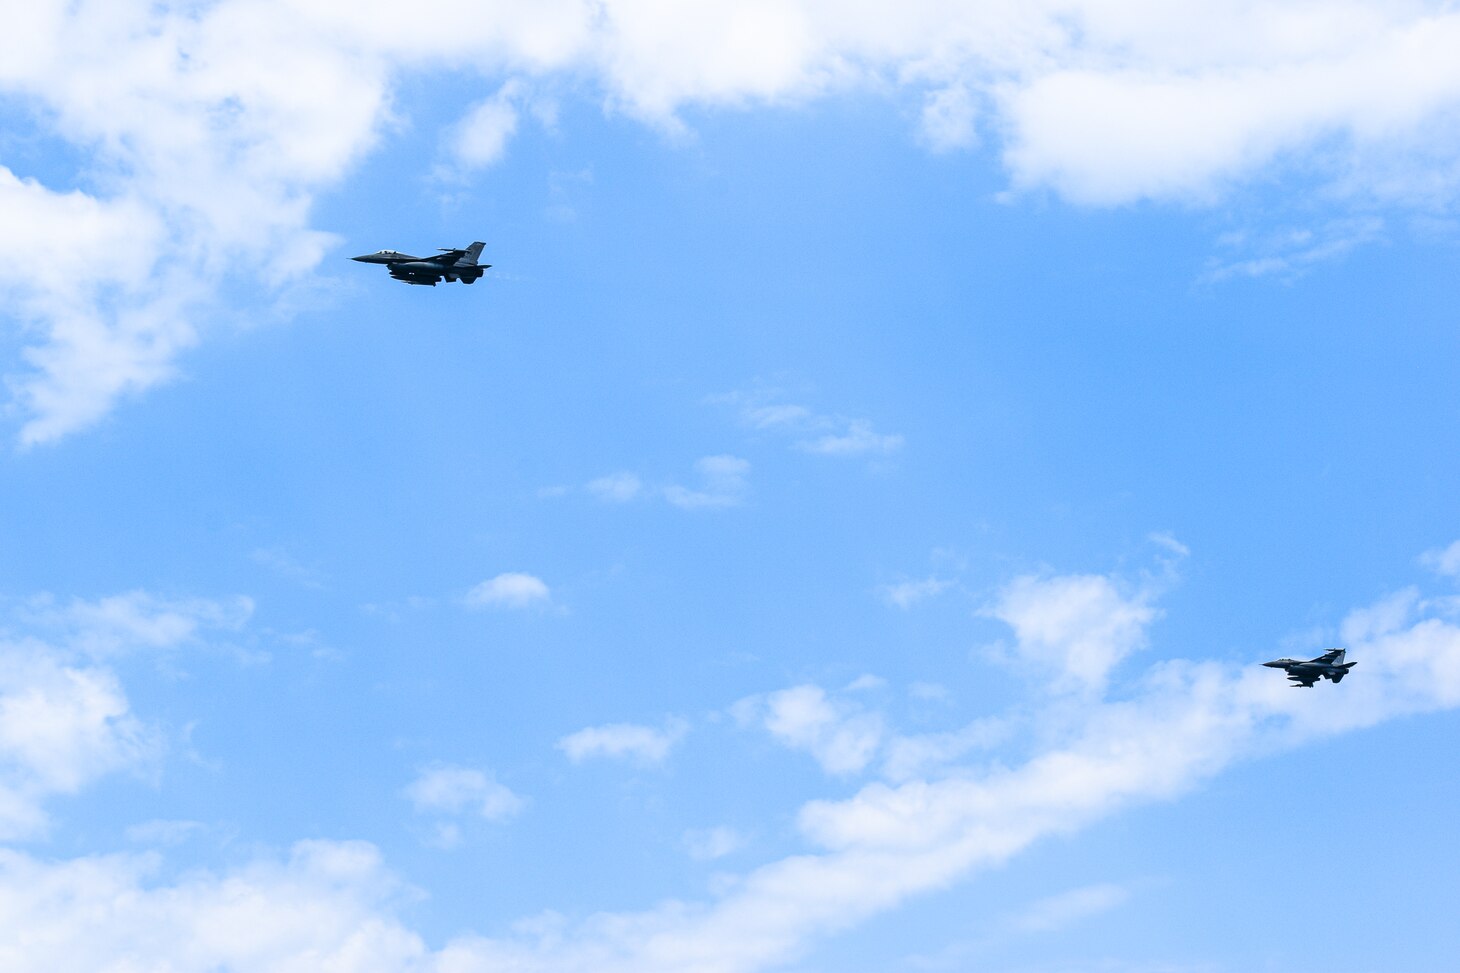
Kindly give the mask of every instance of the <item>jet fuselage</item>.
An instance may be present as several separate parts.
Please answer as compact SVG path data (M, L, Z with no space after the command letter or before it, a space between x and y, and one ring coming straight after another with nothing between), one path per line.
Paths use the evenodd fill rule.
M1345 663L1346 649L1333 649L1312 660L1299 660L1284 658L1264 663L1265 667L1285 669L1293 685L1311 689L1318 680L1327 679L1338 684L1356 663Z
M433 257L422 257L391 250L384 250L351 258L358 262L386 265L392 278L411 284L434 286L443 279L449 282L460 280L468 285L479 279L490 265L476 263L484 244L476 242L466 249L443 248L443 253Z

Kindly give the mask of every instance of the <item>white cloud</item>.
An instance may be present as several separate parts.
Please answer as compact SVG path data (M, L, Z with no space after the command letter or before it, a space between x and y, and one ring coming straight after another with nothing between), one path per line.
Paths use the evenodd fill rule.
M250 556L255 563L268 569L280 577L306 588L318 590L324 587L324 576L318 568L303 564L288 551L280 547L254 549Z
M587 491L605 502L624 503L631 501L641 494L643 487L641 480L635 473L620 471L593 480L586 485Z
M939 683L919 681L911 684L908 688L908 693L911 698L927 701L947 701L952 696L947 687Z
M0 207L7 215L7 233L0 243L0 295L26 332L43 339L24 353L32 374L12 380L12 390L30 419L21 436L24 444L48 440L100 418L119 396L145 388L170 376L172 356L195 340L188 324L173 320L150 328L143 319L167 314L166 298L145 293L137 284L152 276L163 233L161 216L134 195L103 201L76 190L57 192L0 166ZM35 262L30 256L37 252L72 254L72 260Z
M904 92L921 102L922 137L936 149L974 143L982 132L1003 138L1003 157L1015 187L1048 187L1074 201L1108 206L1142 199L1206 200L1277 167L1306 167L1342 194L1444 209L1460 191L1460 14L1443 3L1362 0L1136 4L1086 0L950 5L944 0L747 2L709 7L646 0L485 2L445 30L434 18L406 18L382 0L342 5L306 0L222 0L193 10L129 0L72 4L40 0L11 15L0 43L0 93L22 106L37 127L79 149L86 163L43 184L0 166L0 207L8 216L0 246L0 294L30 343L11 385L25 420L22 442L44 443L96 422L118 403L176 375L178 356L208 335L214 291L227 273L274 285L311 270L334 240L309 226L312 202L337 184L398 120L391 96L405 74L458 69L468 78L511 79L477 102L444 136L459 165L482 166L500 158L517 124L518 101L534 89L597 90L607 106L674 132L684 107L744 108L852 91ZM807 449L844 454L895 449L898 437L852 429L805 439ZM35 263L34 253L71 253L79 259ZM460 81L452 88L470 102L476 82Z
M1017 640L1014 651L1021 665L1037 667L1037 678L1048 681L1057 690L1099 693L1103 689L1110 670L1131 652L1145 645L1147 627L1159 614L1150 604L1151 593L1143 590L1127 596L1113 580L1101 575L1075 575L1054 577L1022 576L1007 585L984 613L1013 627Z
M945 732L905 735L889 730L885 716L853 696L887 687L884 678L863 674L834 694L810 684L740 699L729 711L741 726L763 728L785 746L810 754L827 773L843 776L861 772L881 756L880 773L891 780L903 780L944 771L973 750L987 750L1009 738L1012 727L1008 720L992 717L980 718L961 728ZM916 682L909 691L913 698L946 700L948 693L945 687Z
M845 801L812 801L800 810L799 828L822 852L785 857L749 872L707 904L672 902L649 912L601 916L537 940L476 940L451 944L445 952L473 972L502 966L529 971L669 971L690 968L726 973L747 973L791 961L821 936L843 930L904 901L1005 861L1042 838L1072 833L1126 807L1177 796L1241 759L1409 714L1460 706L1460 627L1430 618L1353 648L1366 664L1363 694L1343 707L1328 707L1316 693L1296 693L1261 667L1170 661L1150 668L1137 696L1119 703L1093 703L1075 734L1065 744L1037 752L1022 764L967 773L935 782L913 780L896 787L873 782ZM1068 921L1115 903L1119 895L1097 888L1049 904L1035 924Z
M1037 901L1009 919L1009 923L1016 930L1030 933L1052 931L1123 905L1129 898L1129 891L1120 885L1104 883L1074 889Z
M406 891L383 867L377 850L364 843L309 841L296 844L285 862L258 859L224 874L196 872L174 884L156 884L153 873L160 861L155 855L110 855L51 862L0 849L0 967L11 973L41 973L49 970L168 971L184 973L328 970L338 973L427 973L427 952L419 936L403 927L391 913Z
M1460 575L1460 539L1445 548L1432 550L1424 553L1421 557L1421 563L1438 574L1446 576L1455 576Z
M688 731L688 723L682 719L670 718L663 728L624 723L585 728L560 739L557 746L575 763L591 758L632 759L645 764L661 764Z
M882 769L883 776L895 781L902 781L940 772L974 750L986 750L1004 741L1009 735L1010 727L1007 721L994 717L986 717L972 722L961 729L944 732L910 735L893 735L887 741Z
M684 845L691 858L698 861L709 861L724 857L742 849L746 843L746 837L736 830L726 826L719 826L714 828L687 831L684 836Z
M493 95L477 104L460 123L455 134L453 153L457 161L466 168L482 168L497 162L505 153L507 143L517 129L518 113L514 103L521 94L522 83L514 80L506 83Z
M977 100L967 86L956 84L931 91L925 97L921 120L921 130L926 141L934 150L941 151L969 147L977 143L976 121L978 114Z
M1256 236L1245 233L1226 234L1217 241L1221 249L1241 253L1240 257L1213 257L1209 262L1203 278L1211 283L1235 277L1253 277L1274 276L1286 278L1296 277L1318 264L1339 258L1359 247L1383 239L1384 222L1377 217L1367 216L1330 220L1315 228L1289 228Z
M73 794L104 775L125 770L138 770L158 760L164 747L161 733L134 715L118 676L101 660L135 651L169 649L195 640L202 628L237 628L252 610L249 601L166 600L138 591L92 601L74 600L61 608L49 597L33 599L14 614L32 634L0 639L0 840L28 837L43 832L47 824L44 803L54 795Z
M269 18L280 13L227 2L192 16L140 3L49 5L0 45L0 89L31 104L55 134L84 150L86 189L61 192L0 173L6 211L19 215L8 242L24 252L66 252L75 258L38 271L12 259L0 259L0 285L33 338L25 357L32 370L11 380L27 418L22 442L47 442L98 420L120 399L172 377L177 355L197 341L213 287L229 269L276 282L314 266L330 238L307 227L310 192L337 177L370 143L385 101L379 73L367 59L347 54L336 44L301 39ZM48 247L49 233L64 233L68 239Z
M515 816L525 808L526 800L495 780L490 773L477 769L438 762L423 768L403 792L417 812L450 815L472 814L493 822L505 821Z
M51 795L76 793L86 784L114 771L141 766L155 758L161 748L157 734L131 714L129 703L114 673L104 668L65 665L54 652L39 646L6 646L0 649L0 838L24 837L41 831L46 823L42 802Z
M952 586L954 582L933 577L917 581L907 581L881 586L878 590L883 599L889 604L901 609L906 610L920 602L937 596Z
M741 421L755 429L768 430L794 437L796 448L816 454L831 456L855 456L894 452L903 446L903 436L878 433L866 419L816 413L804 406L780 401L777 393L769 391L729 393L716 400L739 406Z
M252 615L254 606L251 599L241 596L226 600L165 598L138 590L93 600L75 599L61 606L50 595L30 599L18 615L26 624L53 637L71 651L97 657L120 654L143 649L167 649L195 640L202 629L238 630Z
M1163 550L1172 558L1180 560L1190 556L1190 549L1169 531L1158 531L1148 535L1147 540Z
M876 433L867 420L849 420L844 431L824 434L801 442L799 446L809 452L834 456L852 456L870 453L891 453L903 445L903 436Z
M1327 141L1342 140L1342 155L1361 158L1380 145L1398 154L1423 125L1452 117L1460 87L1460 68L1440 53L1460 40L1460 19L1450 12L1434 15L1371 3L1348 3L1332 10L1304 4L1226 5L1201 10L1190 4L1172 4L1141 26L1123 22L1092 5L1087 23L1107 34L1101 41L1134 43L1125 55L1092 67L1066 62L1012 90L1002 107L1015 129L1006 156L1020 183L1051 185L1071 199L1105 205L1144 198L1212 198L1229 184L1298 151ZM1441 123L1432 143L1453 150Z
M530 574L509 572L500 574L473 587L465 596L465 603L471 608L521 609L547 603L551 600L550 590L542 580Z
M674 483L664 486L647 486L637 473L618 471L590 481L583 488L601 502L616 504L628 503L642 497L661 497L670 504L684 510L704 510L721 509L741 505L749 491L748 477L751 465L746 459L726 454L703 457L695 462L694 468L698 482L694 487Z
M702 458L694 465L701 483L696 490L675 484L664 488L664 496L672 505L688 510L724 508L741 504L748 490L748 478L750 463L744 459L729 455L716 455Z
M154 819L127 828L125 834L128 841L138 844L160 846L171 846L181 844L197 834L206 830L206 826L199 821L170 819Z
M754 428L761 429L784 427L796 427L817 422L819 418L804 406L781 403L766 404L761 401L761 397L755 396L745 403L742 409L742 419ZM731 401L743 400L744 396L732 395L728 397Z
M878 752L884 737L884 721L879 714L867 712L851 700L830 697L822 688L812 685L803 685L740 700L731 711L740 724L760 726L788 747L809 753L828 774L847 775L862 771ZM849 689L862 688L855 683Z
M301 842L285 863L260 859L220 874L195 872L171 884L148 880L152 857L112 856L47 862L0 850L0 967L22 973L111 968L123 959L137 968L195 973L224 968L244 973L324 967L346 973L631 973L752 973L793 960L818 939L1007 860L1044 838L1070 834L1129 807L1177 797L1238 762L1405 716L1460 707L1460 626L1426 612L1421 598L1404 619L1391 610L1365 611L1367 637L1349 647L1364 667L1342 685L1344 706L1334 706L1328 692L1294 692L1268 669L1171 659L1149 668L1130 697L1117 702L1090 700L1069 735L1016 764L964 769L943 779L869 784L847 799L809 802L797 815L801 834L816 847L766 864L718 885L718 892L701 902L670 901L644 912L598 914L577 922L525 923L506 936L459 935L432 951L396 917L401 890L368 844ZM1122 893L1114 887L1095 886L1052 898L1012 917L1032 932L1118 906Z

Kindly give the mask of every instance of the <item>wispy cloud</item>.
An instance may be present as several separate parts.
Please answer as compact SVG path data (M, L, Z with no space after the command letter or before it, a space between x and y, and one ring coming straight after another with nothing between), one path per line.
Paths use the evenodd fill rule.
M743 848L747 842L745 836L733 828L726 826L719 826L714 828L687 831L683 837L684 846L690 857L697 861L711 861L725 857Z
M319 589L324 586L324 576L318 568L305 565L282 547L256 548L250 556L255 563L268 569L280 577L306 588Z
M1009 720L997 717L985 717L973 721L961 728L949 731L906 735L896 734L889 736L881 769L883 776L894 781L903 781L937 774L967 757L971 751L988 751L1009 738L1013 728Z
M693 464L695 476L690 484L677 483L659 484L648 482L637 472L620 470L595 478L583 485L582 490L602 503L616 505L653 499L660 499L679 509L692 511L724 509L741 505L749 494L750 461L733 455L720 454L702 457ZM539 490L539 496L561 496L576 488L555 487Z
M46 802L57 795L72 794L108 774L145 768L161 758L166 740L160 730L132 712L130 700L111 664L119 657L144 652L163 652L200 643L206 633L237 630L253 610L250 600L164 599L141 590L94 600L74 599L63 604L49 597L33 598L16 611L12 620L25 634L0 638L0 840L34 836L47 828Z
M127 840L136 844L158 846L172 846L181 844L207 830L207 826L200 822L191 820L165 819L154 819L126 828L125 835Z
M893 452L901 448L904 439L901 435L876 433L868 420L855 419L847 421L843 429L811 437L798 442L799 447L813 453L832 456L850 456Z
M1109 882L1069 890L1035 902L1008 918L1009 927L1021 932L1033 933L1057 930L1079 921L1119 907L1130 898L1129 889Z
M906 610L923 601L936 597L953 586L954 581L933 577L914 581L910 580L882 586L877 589L878 593L885 602L898 608Z
M805 406L784 401L778 392L766 390L750 392L736 392L716 397L712 400L736 406L743 423L753 429L773 432L790 438L796 448L819 455L844 457L888 454L899 450L903 444L902 435L877 433L868 419L817 413Z
M730 455L716 455L702 458L695 463L699 483L692 488L676 484L664 488L663 495L674 506L687 510L717 509L739 505L743 502L748 490L749 461Z
M557 745L574 764L593 758L630 759L643 764L656 765L663 762L688 731L689 723L677 717L670 719L661 727L622 723L585 728L560 739Z
M1213 283L1240 277L1251 278L1272 276L1284 278L1296 277L1323 263L1341 258L1359 247L1383 240L1385 225L1379 217L1347 217L1328 221L1316 228L1291 228L1277 231L1235 232L1223 235L1216 243L1228 256L1210 258L1202 279Z
M1446 576L1460 576L1460 540L1457 541L1444 548L1427 551L1420 558L1421 563L1438 574Z
M588 492L602 501L612 503L627 503L642 495L644 488L640 477L632 472L620 471L597 478L584 486Z
M527 807L526 799L499 783L491 773L480 769L439 762L421 768L417 776L402 792L412 805L416 813L432 819L431 843L444 848L453 847L461 841L460 818L467 817L478 818L495 823L502 823L516 816Z
M31 598L20 607L17 615L28 626L43 632L69 650L97 658L140 650L170 649L195 641L204 630L239 630L255 611L252 599L242 596L227 599L173 598L136 590L91 600L75 598L63 603L47 594Z

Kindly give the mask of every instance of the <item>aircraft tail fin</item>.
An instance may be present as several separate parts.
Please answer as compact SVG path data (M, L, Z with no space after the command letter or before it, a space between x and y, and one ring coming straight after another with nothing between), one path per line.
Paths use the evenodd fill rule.
M466 250L464 255L457 260L456 266L473 266L477 265L479 256L484 248L484 242L473 242Z

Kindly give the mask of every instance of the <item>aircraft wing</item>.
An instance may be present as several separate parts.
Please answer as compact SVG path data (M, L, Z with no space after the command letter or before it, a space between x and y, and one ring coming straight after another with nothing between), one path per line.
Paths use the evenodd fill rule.
M1315 682L1320 678L1320 674L1316 673L1306 673L1290 672L1288 676L1294 686L1301 685L1307 688L1312 688Z
M441 263L447 265L453 264L468 253L465 249L438 248L441 252L437 255L430 258L432 261Z
M1334 664L1342 661L1344 655L1346 650L1342 649L1331 649L1324 653L1320 657L1309 661L1325 664Z

